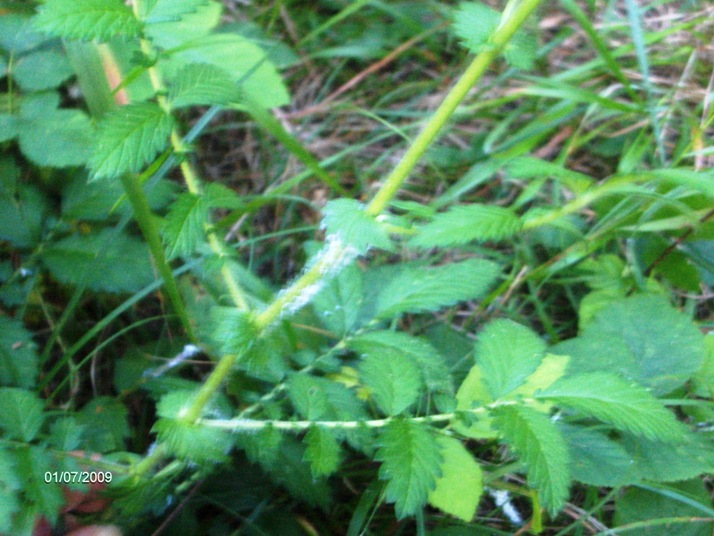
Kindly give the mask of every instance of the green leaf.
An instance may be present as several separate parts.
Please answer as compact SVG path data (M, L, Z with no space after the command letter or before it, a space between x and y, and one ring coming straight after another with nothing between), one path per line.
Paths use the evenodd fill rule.
M377 354L369 354L361 360L359 367L361 378L364 384L370 391L380 410L387 415L393 416L402 413L415 403L419 396L421 388L421 378L417 365L402 353L397 351L387 351Z
M17 59L13 67L12 76L21 88L26 91L38 91L56 88L73 75L73 71L65 55L56 49L49 49L37 51L24 55Z
M80 446L80 442L83 432L83 427L77 423L76 419L72 417L63 417L56 420L50 427L50 434L48 438L49 443L55 448L64 452L68 452L76 449Z
M441 436L437 438L444 459L442 465L442 476L437 480L435 489L429 494L429 503L433 506L466 522L471 521L475 514L483 491L483 478L481 468L461 442L453 438L445 436Z
M574 480L593 486L619 487L637 482L639 479L634 460L630 453L618 442L595 430L570 425L560 424L560 429L567 441L570 452L570 470Z
M34 20L35 26L39 29L56 36L68 39L95 40L105 41L115 36L132 37L138 36L141 30L141 24L134 16L130 8L121 0L84 0L80 1L58 0L47 0L40 6L38 14Z
M38 373L38 359L35 349L35 345L32 341L32 334L26 330L21 322L4 316L0 316L0 385L30 388L34 386Z
M151 431L156 433L160 442L164 443L170 452L181 459L187 459L194 463L217 462L225 461L233 443L231 435L225 431L217 428L190 424L176 420L164 418L160 418L154 425Z
M21 124L18 117L13 114L2 113L0 116L0 143L14 139L19 133Z
M364 420L367 416L361 403L357 398L354 392L342 384L327 379L304 374L293 374L288 381L288 395L297 412L305 418L311 420Z
M137 173L143 166L155 158L157 154L167 148L174 120L172 116L168 115L156 104L148 102L142 102L119 107L106 115L101 122L90 164L94 179L114 178L125 172Z
M461 41L463 46L467 48L473 53L478 53L486 44L490 36L500 22L500 16L498 12L492 8L479 2L462 2L454 14L454 22L452 26L452 30Z
M498 265L488 260L472 259L431 268L405 263L398 274L384 286L377 299L377 317L388 318L408 312L414 313L432 311L464 301L478 298L483 295L495 281L500 271Z
M29 16L5 12L0 18L0 47L13 55L29 51L48 41L50 37L36 31L33 27L33 19Z
M361 308L364 297L363 288L363 275L361 269L354 263L344 268L339 274L328 282L312 300L312 305L321 323L328 329L341 337L351 332L357 327Z
M211 312L211 317L213 321L213 326L212 339L217 342L219 349L222 354L240 354L246 351L251 345L258 335L251 318L249 314L234 307L214 307Z
M652 439L664 441L680 441L683 436L683 428L674 415L646 390L642 387L627 381L613 374L605 373L590 373L561 379L545 390L534 395L536 399L546 399L567 407L572 408L623 430Z
M416 365L420 372L422 382L431 391L447 393L453 393L452 379L445 359L429 342L424 339L412 336L404 332L382 331L376 331L359 334L347 340L347 347L363 357L370 356L378 356L384 353L391 352L401 353Z
M21 479L16 469L17 462L16 457L11 451L4 449L0 451L0 533L11 534L13 525L13 517L21 508L19 493L22 487Z
M690 433L685 435L682 441L676 444L669 442L654 441L628 434L623 435L622 444L634 462L634 470L640 479L661 482L672 482L695 477L702 474L709 474L714 472L714 447L710 437L701 437L705 434L694 434Z
M209 64L189 64L178 72L172 82L168 97L171 107L175 109L195 105L226 105L240 101L240 88L227 72L220 68Z
M383 430L379 438L379 448L375 458L382 463L379 472L379 478L388 482L385 491L387 501L395 503L396 514L400 519L413 514L426 504L430 492L435 489L437 480L441 475L442 457L439 444L427 427L410 421L395 420L389 423Z
M138 290L154 281L154 275L148 250L144 242L127 235L118 233L111 229L104 229L98 233L83 236L74 235L50 244L43 250L40 257L43 263L57 280L63 283L78 286L84 284L92 290L110 292L130 292Z
M60 512L60 508L66 503L61 486L48 484L45 481L45 473L54 469L51 456L45 449L35 446L16 448L17 472L23 479L23 489L26 499L33 504L40 514L47 518L50 524L54 525Z
M126 449L125 441L130 435L131 431L129 427L127 408L117 399L107 396L100 396L87 403L75 417L78 424L84 428L84 447L88 450L103 453Z
M614 302L596 314L579 337L560 343L551 349L552 353L571 356L569 370L575 373L602 371L615 373L647 387L656 395L664 395L682 385L700 369L706 352L702 335L698 328L683 314L671 307L665 298L652 295L638 295Z
M330 475L336 471L339 465L341 457L340 446L333 432L318 426L314 426L310 428L305 437L306 446L305 455L305 460L309 462L312 469L313 476L317 478Z
M141 20L148 24L179 20L184 15L196 12L198 8L207 4L207 0L145 0L140 3L139 16Z
M410 240L409 245L416 248L452 247L474 241L480 242L502 240L512 237L520 230L520 221L518 217L512 210L502 207L477 204L453 207L447 211L436 215L431 222L419 228L416 235Z
M17 247L30 249L37 245L41 237L44 219L48 209L47 200L40 190L31 185L17 182L19 172L14 163L8 160L1 160L0 165L0 221L5 222L0 228L0 240L6 240Z
M474 365L469 372L459 388L456 395L457 404L456 411L466 411L485 406L493 402L487 389L482 368L478 365ZM477 415L467 414L468 420L462 419L459 415L453 422L453 427L462 436L479 439L489 439L496 438L497 434L492 426L492 416L481 413Z
M615 531L634 536L710 536L714 530L714 524L705 517L711 518L712 504L710 493L704 483L699 479L679 483L660 489L641 489L634 487L626 490L617 496L615 507ZM679 522L660 523L659 519L680 518ZM645 523L640 528L625 528L625 526L640 522Z
M184 44L208 35L220 22L223 10L223 4L213 0L209 0L192 12L182 14L179 20L172 20L164 22L153 21L145 26L144 33L153 43L157 47L163 49L174 49ZM184 0L158 0L161 4L165 5L167 10L176 5L180 7ZM151 9L151 3L146 6Z
M31 442L36 436L44 421L44 403L35 393L18 388L0 388L0 425L7 437L25 442Z
M240 35L225 33L217 33L183 43L170 59L162 63L170 76L188 64L210 64L230 74L234 82L238 82L241 93L246 95L249 101L264 108L272 108L288 104L290 99L287 89L274 65L268 61L265 54L260 47Z
M25 156L38 166L59 167L77 166L86 164L90 158L94 129L87 115L81 111L60 109L29 119L25 119L21 124L19 135L20 148Z
M199 244L204 238L204 225L208 223L209 208L207 204L203 202L201 197L188 191L179 196L172 204L166 217L162 232L167 251L167 258L172 259L178 257L187 257L195 252Z
M349 199L339 199L328 202L323 211L324 217L320 226L326 230L326 236L336 235L343 243L356 249L360 254L364 254L372 247L388 250L393 248L386 228L372 216L366 213L364 205L355 200Z
M569 454L566 443L557 427L546 415L528 407L520 405L502 406L493 410L496 425L505 440L526 465L529 482L538 492L543 503L552 514L561 509L569 494L570 476L568 468L569 462Z
M538 335L526 327L505 319L499 319L488 324L478 337L476 345L476 357L483 371L485 383L493 400L500 398L522 385L528 376L536 370L543 358L546 345Z

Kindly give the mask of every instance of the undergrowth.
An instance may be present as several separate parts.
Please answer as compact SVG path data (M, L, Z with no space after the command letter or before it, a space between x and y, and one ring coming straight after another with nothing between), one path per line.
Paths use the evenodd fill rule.
M473 2L287 1L249 3L205 0L46 0L40 3L0 1L0 252L0 534L63 534L85 525L114 524L128 534L435 534L710 534L714 523L709 475L714 467L714 339L711 335L714 274L711 74L712 8L695 3L513 0L501 6Z

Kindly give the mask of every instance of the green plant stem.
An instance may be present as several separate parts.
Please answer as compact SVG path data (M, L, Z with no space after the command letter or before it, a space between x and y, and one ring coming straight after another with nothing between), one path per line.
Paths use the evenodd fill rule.
M489 41L487 48L477 55L434 113L429 121L411 145L398 164L386 179L383 185L368 206L366 212L373 216L380 214L388 205L421 158L471 89L480 79L490 65L535 8L539 5L542 0L524 0L503 19Z
M124 189L133 208L136 220L145 238L157 268L163 280L167 293L182 324L191 342L198 342L193 331L189 316L171 269L167 261L157 225L137 176L132 174L124 174L121 179Z

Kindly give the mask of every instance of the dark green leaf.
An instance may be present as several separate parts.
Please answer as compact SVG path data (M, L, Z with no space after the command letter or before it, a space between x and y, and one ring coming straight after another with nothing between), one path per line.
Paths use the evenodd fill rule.
M0 386L12 386L30 388L34 386L38 372L38 360L31 334L26 330L21 322L4 316L0 316Z
M367 416L361 403L353 391L342 384L326 379L304 374L293 374L290 378L288 384L288 393L291 401L297 411L305 418L311 420L364 420Z
M0 388L0 425L7 437L26 442L32 441L38 433L44 421L44 404L35 393L17 388Z
M23 489L25 497L33 504L40 514L45 516L50 524L54 524L65 501L61 486L45 483L45 473L54 469L51 456L45 449L34 446L20 448L15 450L18 474L23 478Z
M317 426L313 426L307 433L305 439L306 445L305 458L310 464L313 474L316 478L329 475L336 471L339 465L341 456L340 447L338 442L333 432L324 428Z
M385 492L388 502L394 502L397 515L399 519L413 514L426 504L430 492L435 489L437 480L442 475L441 468L443 460L438 442L427 427L407 420L396 420L388 424L379 436L379 449L376 454L376 459L383 462L379 472L380 479L388 481Z
M621 442L634 462L634 470L641 479L662 482L670 482L682 480L714 472L714 446L711 439L700 434L687 434L682 442L675 444L649 440L641 437L625 434Z
M415 403L419 396L422 384L420 374L416 364L402 353L392 350L379 353L369 354L361 360L359 368L362 381L369 389L380 410L387 415L393 416L402 413Z
M84 165L89 160L93 138L93 127L88 117L82 111L61 109L30 119L23 121L19 135L19 144L24 155L36 165L50 167L63 167Z
M84 429L84 445L86 449L97 452L110 452L125 449L125 439L129 437L130 431L128 420L128 412L125 406L117 399L107 396L102 396L94 399L84 406L80 412L76 414L76 420Z

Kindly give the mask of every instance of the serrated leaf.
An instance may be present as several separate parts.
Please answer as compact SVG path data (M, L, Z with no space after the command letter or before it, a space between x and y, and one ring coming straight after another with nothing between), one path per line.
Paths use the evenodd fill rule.
M522 385L528 376L536 370L543 358L546 346L543 340L535 333L526 327L506 319L499 319L488 324L478 337L476 345L476 358L483 371L484 380L493 399L500 398Z
M420 393L422 383L419 371L414 362L402 353L395 351L387 351L377 354L369 354L361 360L359 367L361 378L364 384L370 391L379 409L387 415L394 416L402 413L415 403Z
M97 233L84 236L74 235L57 241L46 246L41 253L41 260L56 279L63 283L77 286L83 284L92 290L110 292L131 292L139 289L155 280L148 249L144 242L129 236L115 232L111 229L105 229Z
M456 393L457 411L467 411L493 403L485 383L483 371L479 365L474 365L469 372ZM492 417L487 414L481 413L477 415L467 414L468 420L464 419L457 415L452 424L455 430L462 436L479 439L489 439L496 438L497 434L492 425Z
M44 421L44 404L35 393L18 388L0 388L0 395L0 426L4 431L7 437L26 442L32 441L39 431Z
M22 487L21 479L17 472L16 465L17 461L15 455L9 450L2 449L0 452L0 533L11 534L12 527L13 515L20 510L20 504L19 491Z
M311 420L364 420L367 416L362 404L357 398L354 392L342 384L327 379L305 374L293 374L288 381L288 393L291 401L297 412L305 418Z
M45 449L34 446L22 447L15 450L18 472L24 480L23 485L24 495L52 525L56 522L61 508L65 502L61 486L47 484L45 480L45 473L54 469L51 456Z
M413 514L426 504L430 492L434 490L438 478L442 475L441 467L443 460L438 442L426 426L410 421L397 420L389 423L383 430L379 437L379 448L374 458L382 462L379 472L380 479L387 481L385 494L388 501L395 503L396 514L400 519Z
M321 323L328 329L341 336L351 332L357 327L362 303L364 298L363 287L363 275L361 269L355 264L350 264L324 286L312 300L313 307Z
M533 396L537 399L546 399L567 407L572 408L623 430L652 439L664 441L680 441L683 436L683 427L676 419L673 413L668 410L644 388L612 374L604 373L590 373L561 379L547 389Z
M628 434L623 434L622 443L634 464L634 470L639 479L662 482L673 482L695 477L704 474L710 474L714 472L714 447L710 437L701 437L705 434L697 434L687 433L680 443L674 444L668 442L654 441Z
M240 101L240 92L239 87L233 79L221 68L208 64L189 64L179 71L174 78L169 93L169 101L172 108L179 108L196 105L226 105Z
M208 35L220 22L224 7L222 3L213 0L209 0L205 4L198 7L195 12L185 13L179 19L164 22L156 21L146 25L143 31L156 47L163 49L174 49L184 44ZM160 0L166 5L174 4L174 0Z
M341 451L340 446L333 432L324 428L317 426L312 426L305 436L306 449L305 452L305 460L309 462L311 467L313 476L316 478L329 475L335 472L339 466L341 455Z
M167 251L167 259L189 256L195 252L199 244L204 238L204 226L208 221L209 207L199 196L190 192L184 192L172 204L166 217L162 232Z
M706 353L703 336L690 319L672 307L666 298L652 295L638 295L613 302L596 314L579 337L561 343L550 349L554 353L571 356L569 370L574 373L601 371L615 373L632 380L652 390L654 395L664 395L682 385L700 369Z
M148 102L141 102L119 107L106 115L100 124L92 156L89 163L94 179L114 178L125 172L135 173L167 147L174 121L173 117L167 114L156 104Z
M327 203L323 211L324 216L321 225L326 231L326 235L336 235L344 243L355 248L362 254L366 252L373 247L389 250L393 247L386 228L372 216L365 212L365 207L356 200L348 199L337 199Z
M57 0L46 0L41 6L34 20L35 27L56 36L69 39L94 40L105 41L116 36L133 37L138 36L141 30L141 24L134 16L130 8L121 0L85 0L79 1Z
M180 20L183 15L196 12L199 7L207 4L207 0L145 0L138 5L140 5L139 16L145 23L149 24Z
M440 446L443 457L442 470L442 476L437 480L435 489L429 494L429 504L466 522L470 521L474 516L483 491L483 478L480 466L459 440L445 436L441 436L436 439Z
M619 487L637 482L639 479L634 458L620 443L595 430L569 425L561 424L560 428L567 440L571 456L570 461L570 468L573 479L589 485L598 486Z
M83 427L77 423L76 419L72 417L63 417L55 421L50 428L50 434L48 438L49 443L55 448L64 452L68 452L79 448L81 438L83 431Z
M38 372L38 359L31 333L25 329L21 322L4 316L0 316L0 385L30 388L34 386Z
M568 468L569 454L565 440L553 422L545 415L526 406L515 405L513 406L502 406L493 410L495 424L505 440L513 449L526 466L529 484L537 490L542 502L552 514L561 509L569 494L570 476Z
M406 333L389 331L375 331L359 334L347 340L347 347L362 356L372 355L377 356L385 352L400 352L413 362L419 369L422 381L429 390L446 393L453 393L452 381L448 366L443 356L425 339L414 337Z
M222 354L240 354L246 351L251 345L258 335L251 318L246 312L233 307L214 307L211 312L211 317L213 321L212 339L216 342Z
M417 234L409 242L410 246L419 248L450 247L464 244L474 241L482 242L496 240L502 240L513 236L519 231L521 226L519 218L512 210L502 207L476 204L453 207L447 211L436 215L431 222L417 229Z
M232 438L230 434L218 428L195 425L171 419L161 418L154 425L152 431L157 433L158 440L164 444L171 453L182 459L187 459L195 463L216 462L225 461L232 445Z
M76 422L84 428L84 447L91 451L104 453L125 449L125 441L131 434L128 422L128 409L118 400L108 396L100 396L92 400L84 406L80 412L75 415Z
M499 272L498 264L478 258L432 268L403 264L398 274L382 288L377 300L377 317L388 318L408 312L414 313L432 311L464 301L477 298L483 295L495 281Z
M454 14L454 22L451 28L456 35L462 42L464 46L474 53L478 53L487 42L490 36L500 22L500 16L498 12L492 8L479 2L462 2L457 10Z
M287 89L274 65L268 60L260 47L240 35L229 33L216 33L186 42L167 60L162 63L169 75L176 72L188 64L209 64L219 68L228 73L234 82L238 82L241 93L246 95L251 103L264 108L278 107L289 103L290 99Z

